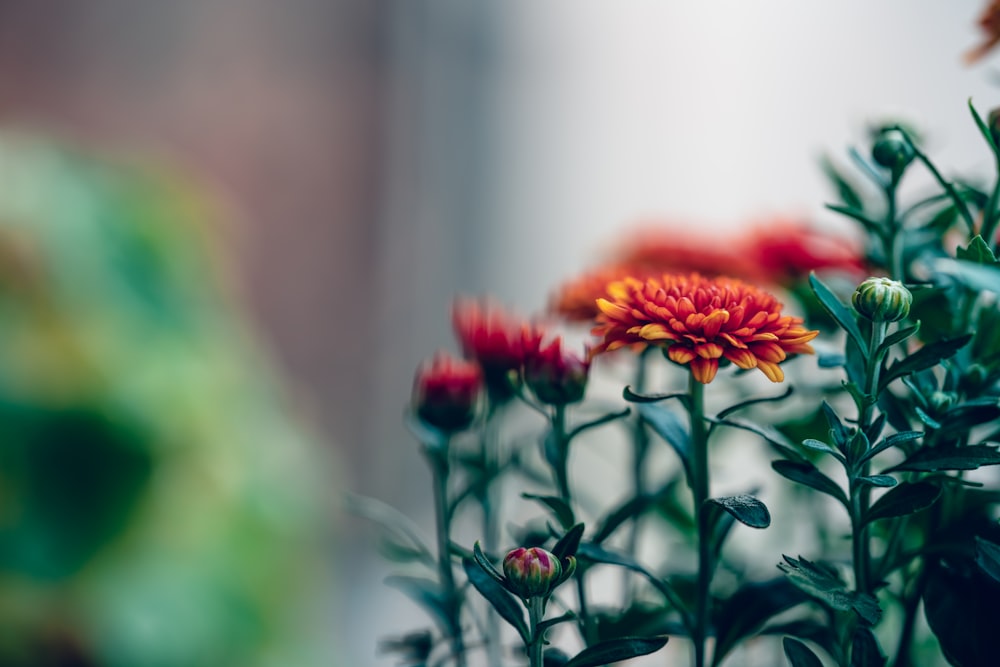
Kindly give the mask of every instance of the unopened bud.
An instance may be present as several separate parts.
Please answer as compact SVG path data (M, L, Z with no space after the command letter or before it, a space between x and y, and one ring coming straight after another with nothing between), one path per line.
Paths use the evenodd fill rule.
M912 302L912 293L900 282L880 277L874 277L866 280L859 285L852 296L852 303L857 312L866 318L874 322L890 322L902 320L908 316Z
M556 338L546 345L536 344L535 349L527 349L524 370L524 379L540 402L550 405L565 405L578 402L583 399L588 380L590 361L562 350L560 338Z
M419 418L429 425L446 432L455 432L468 427L474 419L482 382L482 374L478 364L457 359L440 352L430 363L424 365L416 374L413 393L413 403Z
M912 146L900 130L896 129L889 129L881 131L872 148L872 157L876 163L896 173L901 173L913 159L915 154Z
M527 548L521 547L509 552L503 562L503 569L509 589L523 599L547 596L563 579L563 568L555 555L541 548L535 547Z

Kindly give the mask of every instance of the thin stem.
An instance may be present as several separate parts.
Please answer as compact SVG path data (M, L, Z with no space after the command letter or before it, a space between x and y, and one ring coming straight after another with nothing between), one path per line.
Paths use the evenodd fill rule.
M886 187L887 206L888 206L884 228L883 245L883 251L886 256L886 262L890 277L895 280L904 281L902 230L902 222L896 219L897 204L896 189L896 184L895 180Z
M438 564L441 588L445 599L452 644L452 650L457 667L464 667L466 662L460 617L460 602L454 578L450 553L450 533L451 513L448 507L447 490L448 486L449 466L447 455L448 443L439 449L426 451L432 469L433 479L435 510Z
M645 420L637 414L632 427L633 459L632 475L633 491L633 497L638 498L642 497L646 494L645 476L644 472L650 443L649 433ZM646 391L648 358L651 347L647 347L637 358L636 376L634 381L635 391L641 394ZM641 521L641 514L637 513L633 518L629 527L625 552L637 556ZM635 592L631 585L632 575L629 571L623 568L623 580L624 602L626 606L631 602Z
M500 545L500 511L501 491L499 478L501 469L499 427L502 406L490 405L483 428L481 442L481 452L485 487L480 498L483 516L483 540L487 553L497 553ZM490 667L502 667L502 658L500 648L500 618L493 606L486 604L487 621L484 636L486 645L487 663Z
M706 663L706 645L711 608L710 587L712 572L712 558L707 513L702 509L709 497L710 477L708 461L707 432L705 424L704 401L704 385L695 379L694 374L689 374L691 444L692 448L691 467L692 478L691 483L697 527L698 557L695 622L692 637L695 650L695 667L703 667Z
M531 639L527 647L529 659L529 667L543 667L543 655L544 643L543 639L544 631L539 631L538 627L542 621L544 616L544 598L536 596L531 598L527 601L527 605L529 614L529 623L531 630Z

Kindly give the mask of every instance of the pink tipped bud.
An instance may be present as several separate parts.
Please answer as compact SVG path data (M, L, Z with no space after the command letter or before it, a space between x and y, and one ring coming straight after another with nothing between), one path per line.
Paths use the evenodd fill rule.
M555 586L561 583L563 571L559 560L551 553L538 547L526 548L521 547L509 552L503 562L503 569L507 579L507 583L512 592L524 599L548 595Z
M539 339L534 347L527 351L524 372L525 382L541 402L551 405L565 405L578 402L583 399L588 380L590 360L562 350L562 339L557 337L546 345L542 345Z
M470 425L475 415L482 382L481 370L477 364L456 359L444 353L439 353L433 360L419 369L416 375L413 393L413 403L419 417L426 423L445 432L454 432L465 428Z

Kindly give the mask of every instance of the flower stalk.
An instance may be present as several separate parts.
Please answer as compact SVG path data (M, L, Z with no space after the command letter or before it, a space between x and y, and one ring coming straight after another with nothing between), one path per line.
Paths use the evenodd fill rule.
M689 379L691 447L692 447L691 466L692 479L691 484L697 528L697 548L698 554L695 620L692 636L695 652L694 667L703 667L706 663L706 648L711 608L710 589L712 570L708 513L704 511L710 492L710 477L708 451L708 434L705 424L704 395L704 385L691 373Z

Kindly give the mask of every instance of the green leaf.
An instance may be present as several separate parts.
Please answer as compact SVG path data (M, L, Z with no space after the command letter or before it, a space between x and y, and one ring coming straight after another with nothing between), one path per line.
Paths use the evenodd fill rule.
M531 639L524 617L523 607L507 589L499 583L480 566L478 562L471 559L463 559L463 566L469 581L473 586L491 605L504 620L517 630L522 639L526 644Z
M790 580L795 585L808 594L837 610L846 611L852 610L870 625L876 624L881 617L882 611L876 598L869 594L849 590L831 568L821 563L814 563L803 558L795 559L788 556L783 556L785 563L779 563L778 567Z
M649 495L642 495L629 499L613 511L600 523L596 533L591 540L595 543L600 544L609 537L621 524L630 519L641 514L649 508L654 501L653 497Z
M780 451L791 449L792 443L777 429L741 419L734 418L730 418L724 419L710 418L713 423L721 425L748 431L754 433L762 438Z
M880 226L877 222L866 216L864 212L853 207L830 204L826 204L825 207L830 210L841 214L851 218L862 224L866 230L873 232L877 232Z
M863 210L863 201L861 197L857 192L855 185L846 177L828 157L825 156L820 159L820 165L824 174L832 183L835 187L839 196L845 205L856 210Z
M561 561L571 556L575 556L580 546L581 539L586 527L583 523L578 523L566 532L561 539L558 540L551 551Z
M852 312L844 306L828 287L812 272L809 279L812 290L826 310L848 335L866 357L868 353L868 346L859 328Z
M784 652L790 663L791 667L823 667L822 662L811 649L802 642L796 639L789 637L784 637L782 641Z
M886 660L879 647L877 640L871 630L866 627L860 626L855 629L852 641L852 651L850 667L884 667Z
M505 586L506 578L502 573L497 570L481 550L480 544L478 541L474 544L473 555L475 561L483 570L487 574L499 584Z
M757 404L780 401L785 399L793 394L793 388L790 384L784 393L776 396L760 397L748 399L740 402L723 410L717 415L717 419L723 420L731 414L737 411Z
M546 496L527 493L522 493L522 498L536 501L548 507L559 522L563 529L567 529L575 524L575 517L572 509L565 501L558 497L554 496Z
M989 245L985 242L981 235L976 235L969 244L967 248L957 248L956 255L957 259L985 265L1000 265L1000 261L998 261Z
M808 596L785 577L778 577L772 580L761 582L751 582L743 585L727 599L721 602L716 608L713 624L716 632L716 645L712 665L719 665L729 653L742 640L752 636L771 618L799 604L809 600Z
M812 438L802 440L802 445L806 448L812 450L830 454L838 458L842 461L844 460L842 455L835 449L826 443Z
M875 487L887 488L897 486L897 480L889 475L880 474L880 475L867 476L857 478L857 482Z
M846 508L850 505L844 490L831 479L820 471L811 463L807 461L800 462L796 461L779 460L771 462L772 468L779 474L793 481L817 490L833 497L842 503Z
M976 552L976 562L983 571L997 581L1000 582L1000 545L987 541L977 535L975 538Z
M902 462L883 472L904 471L931 472L946 470L973 470L985 465L995 465L1000 464L1000 452L993 446L983 444L959 447L944 446L934 447L926 447L918 450Z
M921 438L924 434L919 431L903 431L891 435L880 441L874 446L860 459L859 463L863 463L870 460L875 456L884 451L893 447Z
M688 479L691 479L690 464L690 435L685 421L675 413L663 407L650 403L638 403L636 407L640 415L660 437L664 439L674 450L680 459Z
M873 504L864 518L864 523L870 523L877 520L913 514L928 508L935 503L941 493L941 487L931 482L922 481L918 482L903 482L886 493Z
M1000 652L1000 633L996 632L1000 624L1000 583L977 565L972 553L929 559L926 572L927 583L923 595L923 601L926 619L950 664L976 667L996 664L996 659Z
M729 497L713 498L707 500L706 504L720 508L727 512L740 522L750 527L760 529L767 528L770 524L771 518L768 510L764 503L750 495L738 495Z
M667 642L669 638L664 636L645 638L623 638L611 640L597 644L583 650L568 662L564 667L601 667L605 665L630 659L636 657L653 653L661 649Z
M892 347L897 344L902 342L911 337L919 331L920 327L920 321L912 326L899 330L886 337L880 346L876 349L876 358L881 358Z
M654 394L640 394L633 391L630 386L626 386L623 391L623 397L626 401L634 403L655 403L670 399L678 399L685 403L690 400L688 392L677 392Z
M448 438L444 433L420 419L415 413L408 413L404 419L404 424L417 441L429 450L435 452L444 450L447 446Z
M567 439L571 440L581 433L614 421L625 418L631 414L631 408L626 407L624 410L604 415L598 418L580 425L575 428L568 434Z
M894 380L916 372L934 367L943 360L949 358L955 354L972 339L972 334L967 334L956 338L940 340L924 346L909 356L891 365L880 380L878 392L881 393Z
M985 265L973 262L940 258L932 262L932 268L934 272L950 276L968 288L975 291L986 291L997 293L1000 289L1000 267L993 265Z
M1000 149L997 145L989 128L973 105L971 96L968 101L968 105L970 112L973 117L978 129L994 155L995 159L1000 161Z

